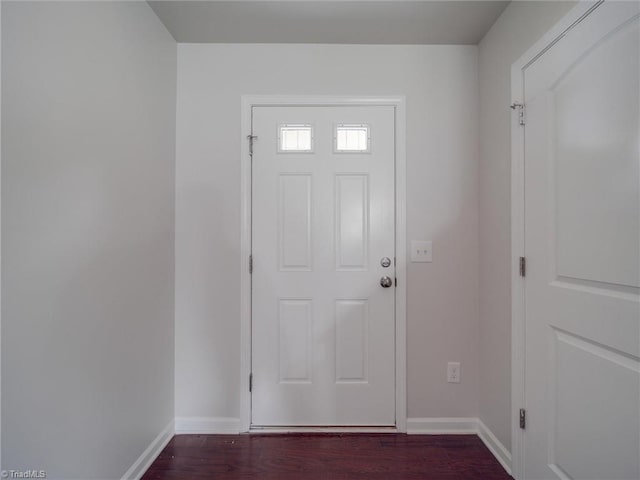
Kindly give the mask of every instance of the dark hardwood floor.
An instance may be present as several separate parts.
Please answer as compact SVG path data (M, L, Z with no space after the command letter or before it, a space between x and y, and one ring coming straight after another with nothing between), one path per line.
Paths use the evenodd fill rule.
M477 436L473 435L427 435L381 434L319 434L261 435L182 435L174 437L145 474L142 480L173 479L189 479L330 480L512 480Z

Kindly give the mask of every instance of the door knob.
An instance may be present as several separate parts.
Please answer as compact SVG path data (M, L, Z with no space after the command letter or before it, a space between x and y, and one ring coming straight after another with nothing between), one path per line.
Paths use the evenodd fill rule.
M392 286L393 284L393 280L388 276L383 276L380 280L380 285L384 288L388 288Z

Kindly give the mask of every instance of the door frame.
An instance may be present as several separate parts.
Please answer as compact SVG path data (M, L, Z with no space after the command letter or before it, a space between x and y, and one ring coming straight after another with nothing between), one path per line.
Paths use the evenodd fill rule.
M406 244L406 100L404 96L397 95L385 96L331 96L319 95L315 96L283 95L242 95L241 100L241 136L240 140L241 164L241 250L240 283L241 298L240 311L240 431L245 432L250 431L251 407L251 395L249 391L249 376L251 372L251 275L249 271L249 256L251 252L251 202L252 186L251 163L248 137L252 131L252 108L258 106L393 106L395 113L395 246L397 286L395 290L395 406L396 428L390 431L406 432L406 293L407 289ZM348 431L358 431L357 427Z
M518 108L513 110L511 125L511 249L512 253L511 272L512 318L511 354L512 367L511 371L512 397L511 425L512 435L511 449L512 461L511 469L513 477L517 480L524 479L524 431L519 426L519 410L526 407L525 374L525 278L520 276L519 257L525 257L525 180L524 176L525 156L525 128L520 125ZM511 104L524 104L524 78L525 70L585 18L605 2L600 0L595 3L591 1L581 1L522 55L511 67ZM526 104L524 120L526 124Z

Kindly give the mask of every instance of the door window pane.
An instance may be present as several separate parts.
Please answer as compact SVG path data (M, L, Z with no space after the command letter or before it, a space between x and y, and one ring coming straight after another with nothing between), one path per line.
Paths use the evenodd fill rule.
M283 124L279 126L278 133L278 152L313 152L313 126L308 124Z
M334 147L334 151L337 153L366 153L370 151L370 130L369 125L363 124L338 124L336 127Z

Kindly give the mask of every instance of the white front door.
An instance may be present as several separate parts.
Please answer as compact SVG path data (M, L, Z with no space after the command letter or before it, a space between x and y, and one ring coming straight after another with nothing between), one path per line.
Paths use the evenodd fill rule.
M639 307L640 265L639 74L640 40L637 2L606 2L594 10L547 51L524 70L525 128L525 248L526 255L525 300L525 383L524 478L528 480L557 479L630 480L640 478L640 311Z
M395 309L394 154L395 121L393 106L254 106L252 110L252 132L255 137L252 161L252 244L253 264L252 287L252 426L395 426Z

